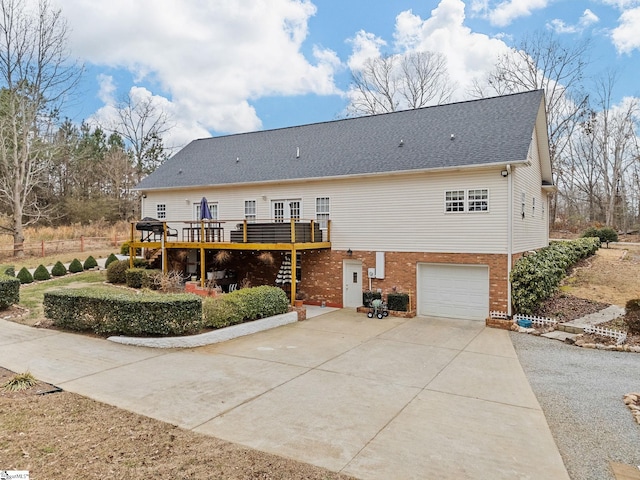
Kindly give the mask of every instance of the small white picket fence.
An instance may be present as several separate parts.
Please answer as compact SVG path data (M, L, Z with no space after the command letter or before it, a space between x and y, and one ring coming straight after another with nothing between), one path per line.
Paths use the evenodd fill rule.
M605 336L612 338L616 340L617 345L620 345L625 342L627 337L627 333L619 331L596 326L594 325L589 325L584 327L584 333Z
M517 322L522 319L531 321L534 325L542 327L557 326L557 320L545 317L526 315L522 315L518 314L514 316L514 320Z

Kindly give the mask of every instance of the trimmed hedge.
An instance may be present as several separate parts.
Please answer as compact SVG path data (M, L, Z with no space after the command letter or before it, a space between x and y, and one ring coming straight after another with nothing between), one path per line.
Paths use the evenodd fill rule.
M128 294L83 289L49 292L44 293L44 315L53 321L56 326L77 331L90 331L103 335L154 335L159 336L192 334L202 329L202 301L198 296L190 294L160 294L156 293Z
M548 246L530 255L520 258L513 267L510 278L512 285L512 300L516 313L527 314L532 314L541 302L553 294L557 289L568 268L581 259L594 254L600 246L600 239L591 237L569 241L553 242Z
M45 281L51 279L51 276L48 270L44 265L40 264L35 270L33 275L33 279L39 281Z
M131 288L144 288L157 289L157 283L155 280L157 276L162 274L161 270L153 269L138 268L134 267L135 268L128 268L125 272L125 277L126 285Z
M63 276L67 274L67 269L61 261L59 261L52 267L51 274L51 275L55 277L59 277Z
M98 266L97 262L93 256L89 256L85 261L83 265L83 270L88 270L94 268Z
M112 253L108 256L108 257L105 262L105 268L106 268L112 263L115 261L118 261L118 259L116 255Z
M12 276L4 274L0 274L0 310L3 310L14 304L19 303L20 280Z
M84 269L81 262L76 258L75 257L71 263L70 262L69 268L69 272L74 273L79 273L84 271Z
M216 329L285 313L288 311L289 303L286 293L278 287L266 286L247 288L239 290L213 298L205 298L203 305L204 326Z
M387 296L387 306L389 310L398 311L408 311L409 299L409 295L405 293L388 293Z
M26 267L22 267L21 269L16 276L16 277L20 282L22 284L27 284L31 283L35 280L34 279L32 275Z

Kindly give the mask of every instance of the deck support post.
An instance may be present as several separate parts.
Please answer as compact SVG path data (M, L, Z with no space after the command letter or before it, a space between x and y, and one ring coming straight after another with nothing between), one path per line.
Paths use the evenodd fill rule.
M297 254L295 244L292 244L291 255L291 304L294 305L296 297L297 277L296 270L297 272Z

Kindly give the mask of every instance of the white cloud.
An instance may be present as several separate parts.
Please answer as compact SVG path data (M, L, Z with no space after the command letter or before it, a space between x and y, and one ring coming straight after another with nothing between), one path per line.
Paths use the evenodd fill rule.
M308 33L307 21L317 10L310 0L265 0L176 2L172 0L113 0L109 2L91 2L84 0L64 0L64 13L71 27L71 46L73 53L87 62L102 66L128 69L138 83L144 81L163 94L172 114L176 115L181 128L202 136L208 131L235 132L260 129L261 122L249 101L265 96L315 93L323 95L339 93L332 77L341 64L334 51L314 47L312 62L300 52ZM100 95L114 93L103 78Z
M563 20L557 19L553 19L548 23L548 27L560 34L573 33L580 33L590 26L599 22L600 18L590 10L586 9L576 24L572 25L566 24Z
M100 74L97 79L99 86L98 98L105 104L110 104L114 102L114 95L116 88L112 76L104 74Z
M529 16L533 11L547 7L549 0L504 0L499 2L488 0L471 0L470 5L470 9L473 15L488 19L493 25L500 26L506 26L513 22L517 18Z
M613 6L621 10L634 7L636 6L640 6L640 0L601 0L603 4Z
M433 10L429 18L423 19L409 11L404 11L397 16L394 36L396 49L401 52L418 51L430 51L442 53L446 58L451 78L459 87L454 95L455 100L467 98L467 93L475 80L481 81L489 70L493 68L499 55L509 49L502 40L473 32L465 24L465 3L461 0L441 0L438 6Z
M357 70L361 68L366 60L370 58L378 58L381 54L381 47L387 45L385 41L371 33L360 30L356 34L354 38L348 40L352 45L353 50L347 62L348 66L351 70Z
M624 11L619 18L619 25L611 31L611 37L616 48L619 53L630 53L635 49L640 49L640 36L638 33L640 30L640 7L637 7Z

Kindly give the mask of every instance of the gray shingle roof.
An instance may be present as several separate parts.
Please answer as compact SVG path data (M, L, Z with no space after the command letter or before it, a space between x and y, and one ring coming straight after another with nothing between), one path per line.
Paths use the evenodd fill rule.
M271 130L194 140L141 182L136 189L143 190L313 178L497 164L522 161L526 159L538 111L543 98L543 91L535 91L391 113Z

